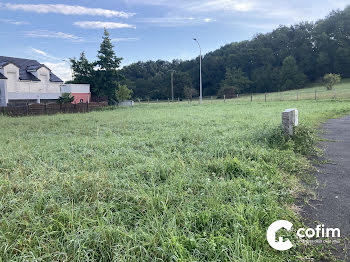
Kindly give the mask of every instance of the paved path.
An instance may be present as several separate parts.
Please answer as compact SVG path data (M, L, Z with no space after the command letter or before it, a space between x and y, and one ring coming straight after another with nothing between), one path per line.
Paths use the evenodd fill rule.
M325 151L325 157L327 163L318 165L319 172L317 175L319 186L316 191L318 201L311 201L311 206L306 206L303 210L310 226L316 226L315 220L321 222L326 227L339 228L341 231L341 238L350 238L350 115L345 117L330 120L323 125L324 133L320 135L325 139L321 144ZM350 249L346 244L342 249L339 249L337 253L344 259L350 261L347 254Z

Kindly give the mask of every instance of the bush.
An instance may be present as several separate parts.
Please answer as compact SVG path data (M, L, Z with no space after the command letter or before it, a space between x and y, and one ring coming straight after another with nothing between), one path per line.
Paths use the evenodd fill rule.
M335 85L341 81L341 76L338 74L327 74L323 77L323 81L326 86L327 90L332 90L334 85Z
M71 93L63 93L59 98L57 102L57 103L61 104L72 103L74 100L74 96L71 95Z
M304 155L309 155L307 156L314 155L317 151L316 146L316 136L314 130L310 128L303 125L299 125L301 126L296 127L294 136L290 136L284 133L284 131L279 127L274 130L271 135L268 139L268 143L271 147L280 149L281 150L286 150L290 149L297 153Z
M120 102L130 99L133 92L132 90L128 89L126 85L122 85L118 84L118 88L116 92L116 96L119 102Z

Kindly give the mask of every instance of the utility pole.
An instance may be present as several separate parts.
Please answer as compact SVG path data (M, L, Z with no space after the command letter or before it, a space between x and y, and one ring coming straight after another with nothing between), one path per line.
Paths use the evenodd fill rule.
M202 52L201 47L197 39L196 38L192 39L196 42L197 42L198 46L199 46L200 54L199 61L200 59L200 94L199 101L201 105L202 101Z
M177 72L174 70L169 70L171 73L171 97L173 103L174 101L174 72Z
M174 102L174 90L173 79L174 71L171 71L171 88L172 98L172 102Z

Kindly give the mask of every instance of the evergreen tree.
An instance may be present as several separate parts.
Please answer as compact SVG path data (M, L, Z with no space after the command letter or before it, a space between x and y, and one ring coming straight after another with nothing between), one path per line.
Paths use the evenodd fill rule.
M117 83L119 76L117 70L120 66L122 58L117 57L113 49L114 47L111 41L110 36L107 30L105 28L104 33L103 40L100 46L97 57L98 59L94 64L98 69L95 78L96 82L94 92L100 96L108 96L110 103L115 103L117 99L116 96L116 91L118 87Z
M117 57L113 49L114 47L111 41L109 32L105 29L104 28L104 33L103 40L100 46L100 49L97 56L98 60L94 64L99 67L100 70L110 71L113 72L120 67L120 64L122 60L122 58Z

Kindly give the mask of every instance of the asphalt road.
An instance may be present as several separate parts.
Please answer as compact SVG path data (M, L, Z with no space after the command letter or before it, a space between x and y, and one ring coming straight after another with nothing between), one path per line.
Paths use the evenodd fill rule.
M346 238L350 239L350 115L337 119L332 119L326 122L323 126L323 130L320 136L326 140L321 142L321 146L324 150L324 157L327 161L317 166L318 171L316 175L319 185L316 190L317 196L317 200L311 201L310 204L303 208L303 215L306 219L308 225L313 228L317 225L316 221L324 225L328 228L339 228L341 232L341 237L345 244L338 245L334 257L338 256L344 259L338 261L350 261L349 254L350 248L347 243L349 242Z

